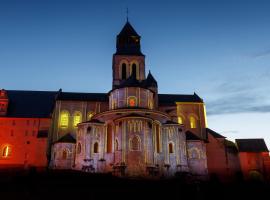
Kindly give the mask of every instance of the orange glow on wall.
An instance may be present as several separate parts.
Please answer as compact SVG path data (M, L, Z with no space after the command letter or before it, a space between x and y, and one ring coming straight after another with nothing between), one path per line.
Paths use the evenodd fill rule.
M134 97L129 97L128 104L130 107L135 107L136 105L136 98Z

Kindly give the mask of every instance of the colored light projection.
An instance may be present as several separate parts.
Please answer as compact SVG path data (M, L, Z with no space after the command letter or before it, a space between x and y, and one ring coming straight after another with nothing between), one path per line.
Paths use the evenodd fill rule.
M137 106L136 98L134 97L129 97L128 99L128 103L129 107L133 107Z

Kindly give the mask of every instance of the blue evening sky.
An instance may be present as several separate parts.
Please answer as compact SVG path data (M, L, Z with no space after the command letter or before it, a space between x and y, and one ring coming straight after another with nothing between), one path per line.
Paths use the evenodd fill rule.
M110 1L99 0L95 1L84 0L0 0L0 88L26 90L57 90L61 88L65 91L88 92L106 92L111 89L112 77L112 55L115 51L115 38L126 21L126 7L129 6L129 20L138 33L142 36L142 51L146 56L146 71L150 70L157 80L160 93L192 94L194 91L205 100L208 113L208 121L209 127L231 139L240 138L253 138L264 137L270 147L270 24L270 1L247 0L243 1L230 0L218 1L189 0L141 1L118 0Z

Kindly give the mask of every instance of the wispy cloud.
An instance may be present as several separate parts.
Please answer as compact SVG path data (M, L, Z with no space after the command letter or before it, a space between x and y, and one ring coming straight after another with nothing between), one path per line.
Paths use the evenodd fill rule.
M267 102L268 92L262 93L261 88L255 86L246 81L240 81L238 82L226 82L222 83L216 87L217 92L221 95L219 97L213 100L209 100L207 103L207 111L208 115L230 114L235 113L244 113L253 112L262 113L266 113L270 112L270 101Z
M267 56L270 56L270 47L269 49L265 49L259 52L255 53L250 56L253 58L259 58Z

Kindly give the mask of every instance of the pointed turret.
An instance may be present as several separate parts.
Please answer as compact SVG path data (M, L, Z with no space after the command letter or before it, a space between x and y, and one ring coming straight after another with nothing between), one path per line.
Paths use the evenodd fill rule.
M154 92L154 107L158 107L158 86L157 82L151 73L149 69L149 72L145 81L145 87L147 87L149 89Z
M149 71L146 81L146 86L149 87L157 87L157 82L151 73L151 71Z
M116 55L144 55L141 53L140 44L140 37L138 34L129 22L127 21L126 23L120 32L117 36L117 40L116 49L117 47Z

